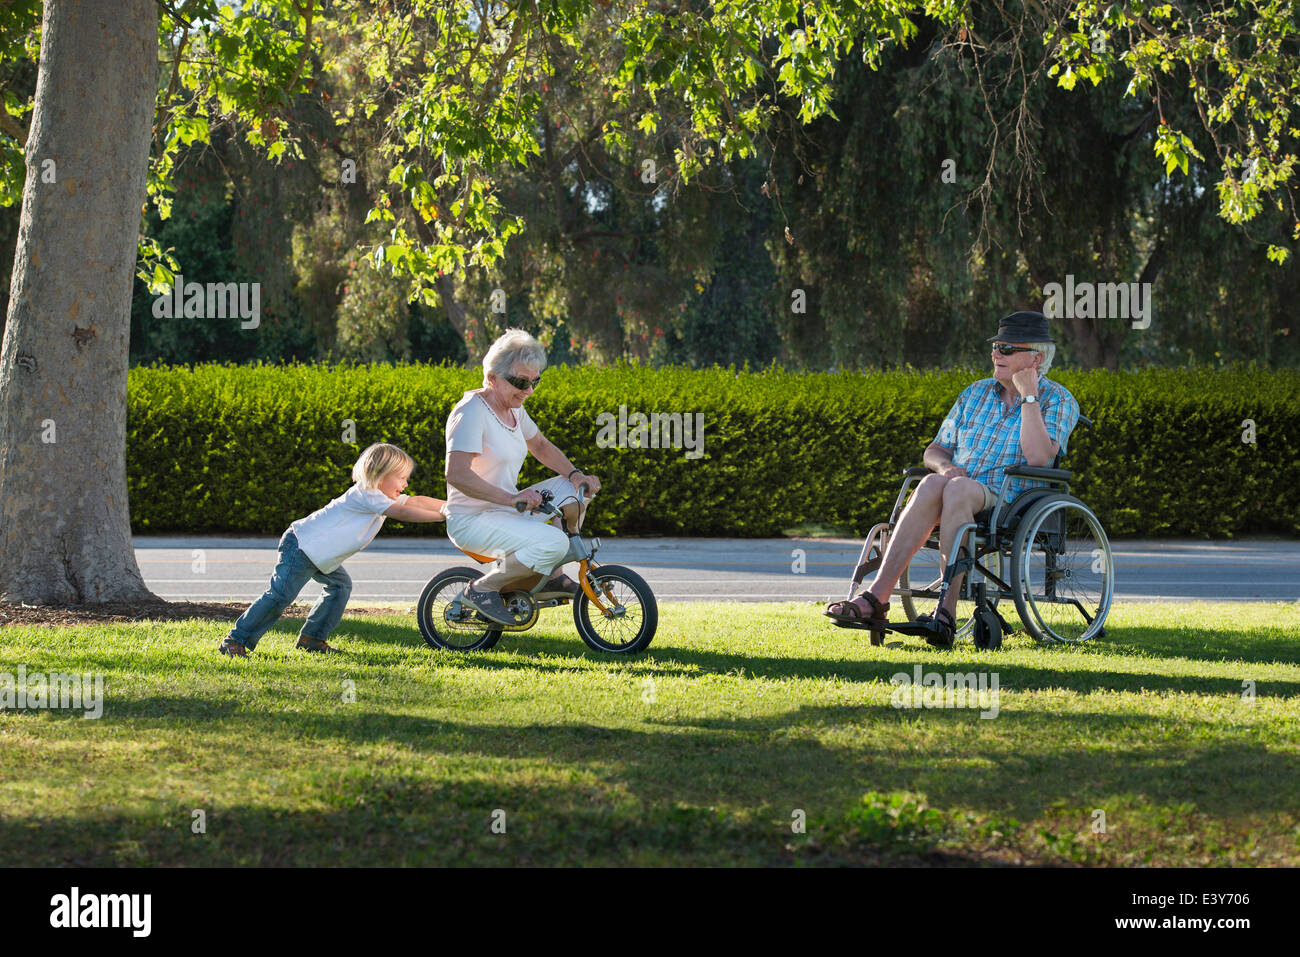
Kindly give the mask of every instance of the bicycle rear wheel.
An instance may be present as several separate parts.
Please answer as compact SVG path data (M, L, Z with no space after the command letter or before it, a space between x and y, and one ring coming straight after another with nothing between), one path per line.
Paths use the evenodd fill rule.
M469 583L481 578L483 573L473 568L459 567L446 570L433 578L424 588L417 604L417 623L422 637L431 648L458 651L486 650L494 647L503 632L472 609L459 603L459 597Z

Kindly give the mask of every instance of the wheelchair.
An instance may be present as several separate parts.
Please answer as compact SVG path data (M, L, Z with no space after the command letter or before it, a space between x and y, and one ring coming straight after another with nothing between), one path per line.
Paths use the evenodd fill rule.
M1113 595L1113 559L1107 535L1092 509L1068 492L1072 472L1059 467L1060 453L1051 467L1013 466L1006 471L994 508L981 511L958 529L947 565L941 563L938 535L933 532L902 574L895 592L910 622L945 596L955 575L965 573L955 615L955 641L970 637L979 649L997 649L1012 629L998 606L1012 601L1027 634L1043 645L1078 644L1103 635ZM904 480L888 522L876 524L866 537L846 598L852 599L868 574L880 567L890 536L908 500L910 489L932 471L924 466L904 469ZM1034 484L1006 503L1007 489L1014 478L1030 479ZM871 644L883 644L883 632L872 628ZM844 621L834 622L840 627L867 627ZM1080 414L1079 425L1089 426L1093 422Z

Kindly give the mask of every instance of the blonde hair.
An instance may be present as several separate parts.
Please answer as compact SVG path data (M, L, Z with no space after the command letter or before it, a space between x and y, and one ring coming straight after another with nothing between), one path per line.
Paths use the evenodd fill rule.
M546 367L547 361L544 348L533 336L524 330L515 328L507 330L494 341L482 361L484 376L483 384L485 388L489 385L488 372L493 373L500 377L511 375L511 371L516 362L537 368L539 373Z
M353 466L352 479L364 489L376 488L379 482L395 470L408 465L414 468L414 460L400 448L392 444L375 443L364 450Z

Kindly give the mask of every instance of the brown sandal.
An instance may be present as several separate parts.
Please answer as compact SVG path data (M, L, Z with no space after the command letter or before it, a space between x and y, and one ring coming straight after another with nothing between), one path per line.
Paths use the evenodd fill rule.
M883 628L887 626L887 613L890 606L889 602L882 603L868 591L865 591L855 599L837 601L828 605L824 612L826 616L838 621L849 622L872 628ZM861 608L857 603L864 599L869 603L871 615L864 615Z

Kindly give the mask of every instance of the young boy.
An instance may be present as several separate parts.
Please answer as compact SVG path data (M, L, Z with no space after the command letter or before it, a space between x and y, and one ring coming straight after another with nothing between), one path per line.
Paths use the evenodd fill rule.
M341 563L373 541L387 515L404 522L444 521L444 500L402 494L415 464L409 455L392 444L373 444L362 453L351 471L355 484L347 492L306 517L293 522L280 539L278 560L268 590L242 614L217 650L230 657L246 657L311 578L324 584L324 592L311 609L295 647L310 652L338 652L325 641L338 625L351 592L351 580Z

